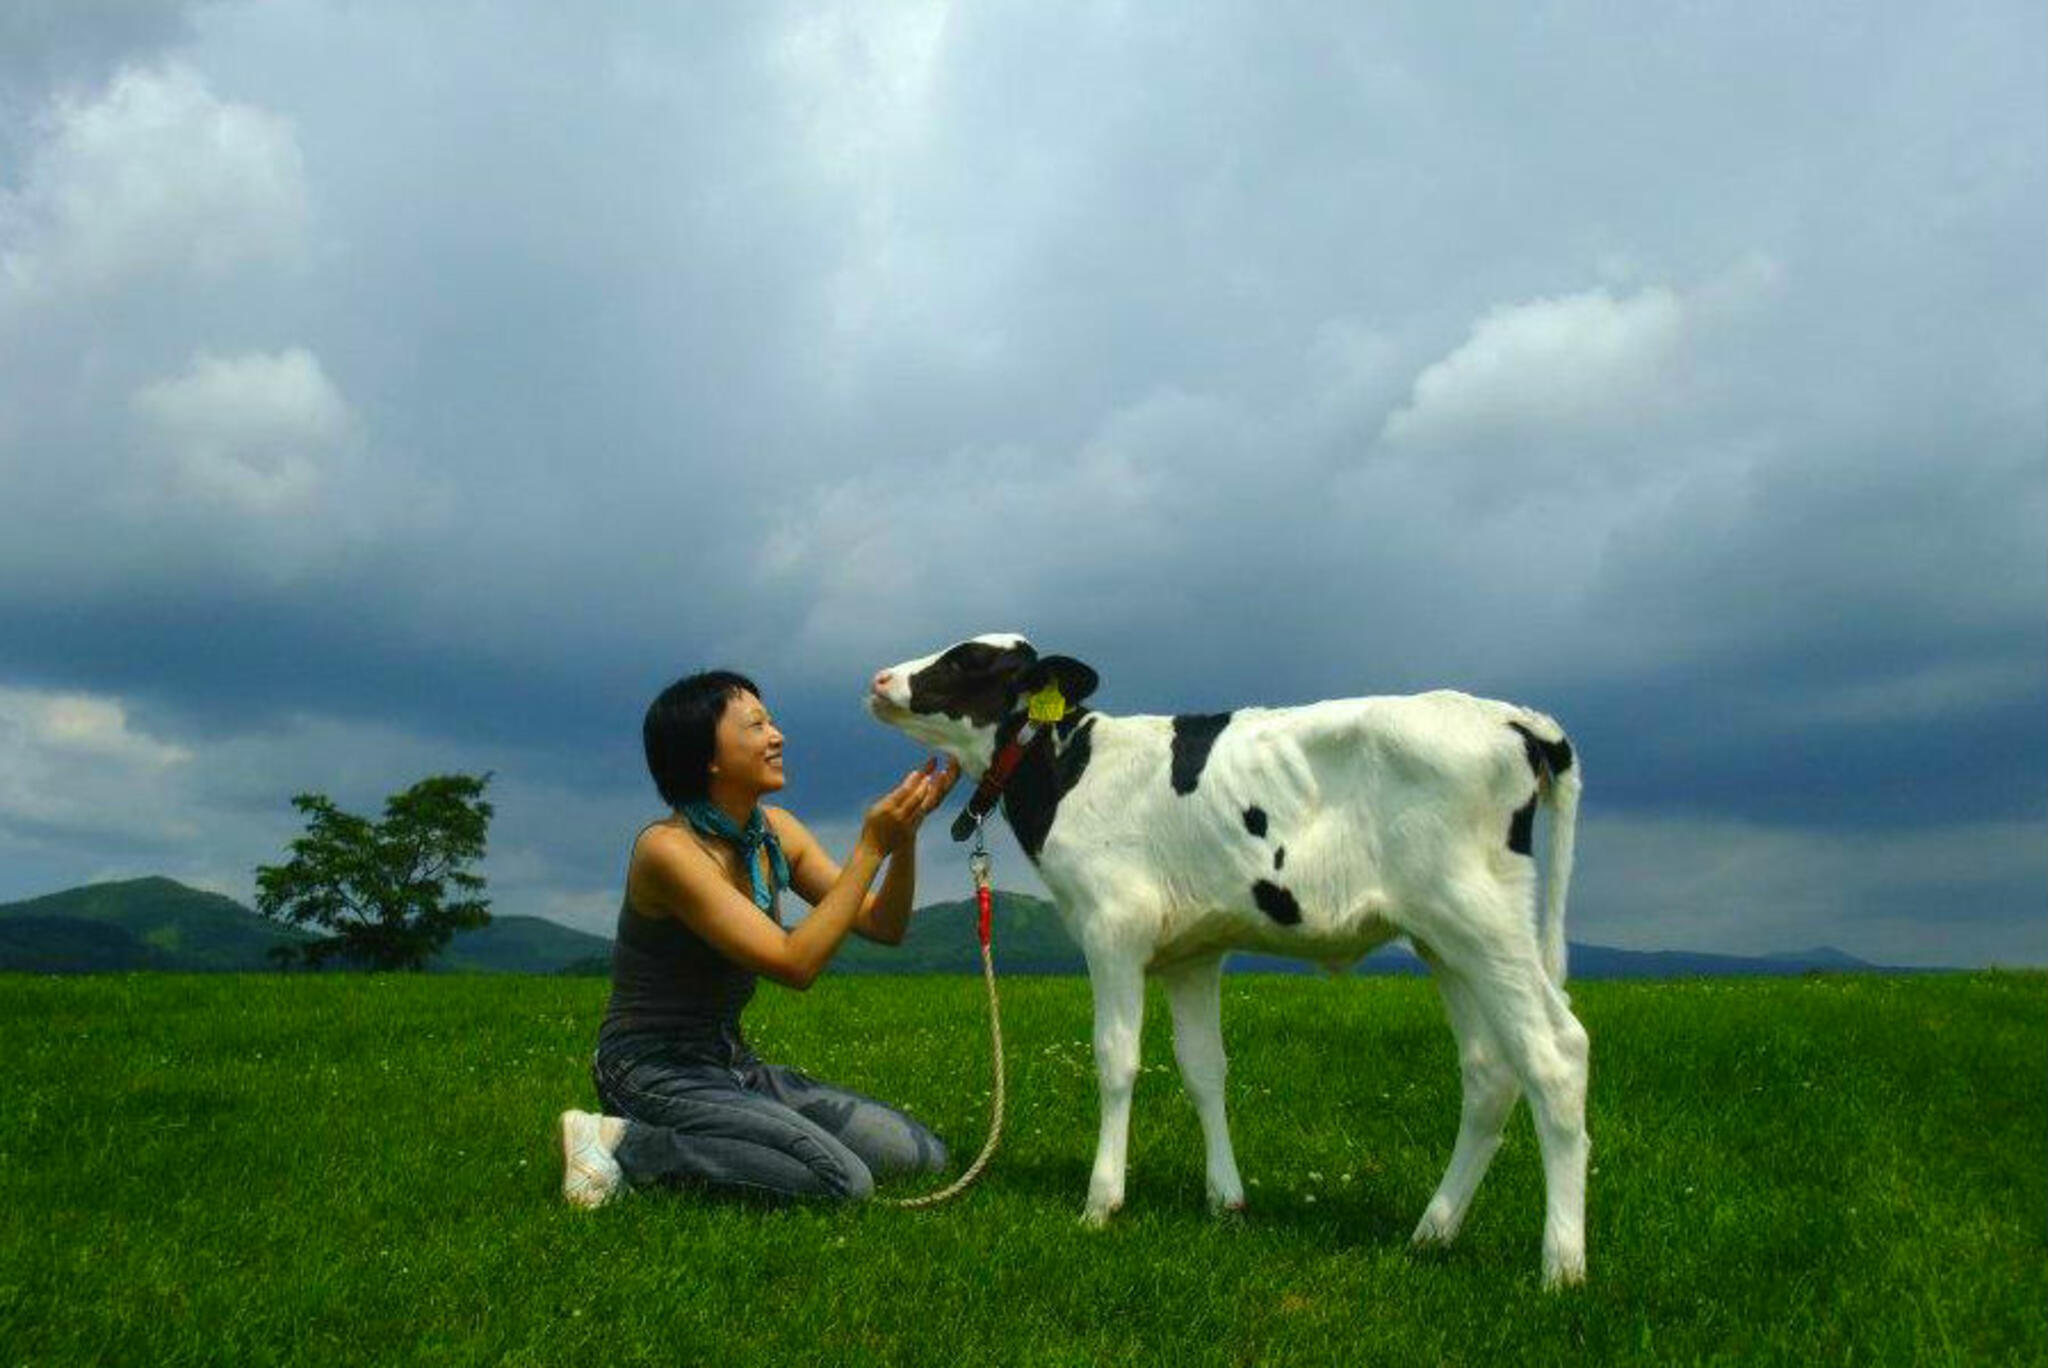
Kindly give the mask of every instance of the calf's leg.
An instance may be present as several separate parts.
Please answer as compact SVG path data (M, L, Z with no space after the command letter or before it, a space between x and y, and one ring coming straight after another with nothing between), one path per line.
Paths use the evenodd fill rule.
M1143 970L1138 959L1110 953L1091 953L1088 959L1094 1002L1094 1051L1097 1066L1101 1112L1099 1140L1082 1221L1100 1228L1123 1203L1130 1111L1138 1067L1144 1005Z
M1224 1084L1228 1067L1220 1030L1220 988L1223 962L1219 957L1185 963L1161 972L1172 1012L1175 1052L1181 1075L1198 1114L1205 1142L1208 1201L1215 1211L1238 1211L1245 1207L1243 1187L1234 1158L1227 1121Z
M1586 1267L1584 1212L1589 1145L1585 1122L1589 1056L1588 1037L1558 989L1547 978L1533 950L1489 975L1477 997L1529 1099L1543 1158L1546 1184L1546 1214L1543 1253L1543 1279L1549 1287L1584 1282Z
M1585 1124L1589 1039L1559 989L1545 974L1524 898L1504 886L1494 897L1476 880L1465 882L1466 898L1434 910L1426 940L1441 965L1443 982L1461 985L1467 1013L1483 1023L1500 1056L1529 1101L1545 1169L1546 1207L1542 1270L1547 1287L1583 1282L1586 1265L1584 1211L1589 1144ZM1467 1175L1476 1184L1477 1174L1446 1173L1444 1187ZM1483 1108L1476 1122L1492 1125ZM1462 1124L1459 1151L1465 1150Z
M1475 1194L1501 1143L1503 1129L1519 1093L1514 1075L1468 985L1429 956L1458 1048L1463 1088L1460 1125L1451 1160L1411 1239L1416 1245L1449 1244L1459 1232Z

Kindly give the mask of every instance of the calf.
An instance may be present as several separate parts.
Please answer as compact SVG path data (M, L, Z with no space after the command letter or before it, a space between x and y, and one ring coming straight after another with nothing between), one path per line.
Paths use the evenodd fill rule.
M1456 1236L1520 1092L1530 1096L1547 1182L1543 1275L1550 1285L1583 1280L1588 1039L1564 995L1564 911L1582 772L1559 726L1539 712L1449 691L1203 715L1115 717L1080 706L1098 685L1095 670L1067 656L1040 656L1022 636L986 635L877 672L866 703L874 717L958 759L981 783L971 804L977 817L997 801L1088 961L1102 1119L1083 1220L1099 1226L1123 1203L1130 1104L1138 1065L1145 973L1162 977L1171 1003L1177 1061L1204 1131L1209 1200L1217 1209L1241 1210L1245 1199L1226 1124L1219 1011L1222 955L1233 948L1288 955L1343 968L1392 937L1405 935L1432 970L1459 1044L1464 1104L1452 1159L1413 1236L1417 1244L1446 1243ZM1547 890L1539 925L1532 825L1538 804L1550 807Z

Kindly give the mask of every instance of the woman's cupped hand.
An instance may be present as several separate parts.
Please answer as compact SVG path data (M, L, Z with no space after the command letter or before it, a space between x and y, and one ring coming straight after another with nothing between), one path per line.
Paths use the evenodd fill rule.
M912 843L924 818L941 805L960 777L961 769L958 760L948 759L943 769L935 756L922 766L908 773L896 787L870 805L864 816L864 833L884 855L890 854Z

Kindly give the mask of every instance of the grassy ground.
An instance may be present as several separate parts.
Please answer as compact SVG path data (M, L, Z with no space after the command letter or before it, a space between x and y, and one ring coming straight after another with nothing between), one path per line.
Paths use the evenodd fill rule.
M2048 1362L2048 980L2036 974L1579 985L1574 996L1594 1040L1589 1287L1557 1296L1539 1290L1540 1174L1524 1109L1454 1250L1414 1256L1403 1245L1448 1156L1458 1105L1451 1041L1426 983L1252 978L1225 982L1234 1129L1253 1214L1234 1226L1205 1214L1198 1128L1173 1071L1163 1002L1154 998L1135 1116L1129 1206L1106 1233L1077 1226L1095 1132L1086 986L1076 979L1004 982L1012 1106L1006 1145L982 1185L936 1211L741 1207L654 1193L586 1214L558 1202L554 1113L592 1100L585 1065L606 985L586 979L135 975L84 979L0 978L7 1057L0 1093L0 1362L1043 1363ZM949 1138L963 1164L983 1137L988 1069L978 980L828 978L806 997L764 989L749 1018L763 1053L905 1104Z

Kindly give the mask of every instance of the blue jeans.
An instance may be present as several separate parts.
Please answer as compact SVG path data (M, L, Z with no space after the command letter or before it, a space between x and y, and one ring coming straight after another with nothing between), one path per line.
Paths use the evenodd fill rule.
M670 1051L599 1051L592 1073L605 1114L623 1116L628 1123L614 1154L627 1183L634 1186L665 1184L754 1197L862 1199L872 1194L875 1178L902 1173L943 1171L947 1162L947 1147L925 1127L885 1103L810 1078L795 1070L746 1059L729 1068L682 1058Z

